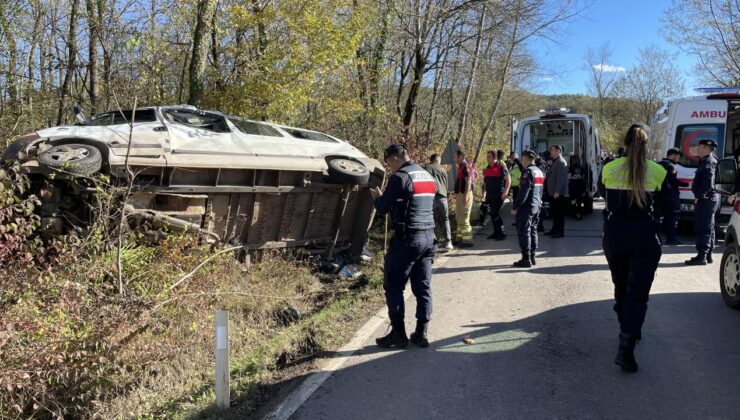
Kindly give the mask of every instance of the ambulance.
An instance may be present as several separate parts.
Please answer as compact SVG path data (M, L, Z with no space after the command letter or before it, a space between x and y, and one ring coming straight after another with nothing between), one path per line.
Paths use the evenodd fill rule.
M717 159L729 157L737 158L740 153L740 88L700 88L695 91L701 95L670 101L654 116L650 124L652 129L649 145L651 158L658 161L662 159L670 148L678 148L684 154L677 166L679 180L689 185L681 188L681 219L692 219L694 210L694 197L691 191L691 184L700 159L696 153L699 139L711 139L717 142L718 147L715 153ZM732 207L722 206L721 213L726 219L732 212Z
M562 155L570 166L572 156L579 156L582 165L588 165L588 170L586 184L586 195L584 202L587 211L591 212L593 208L593 195L596 191L596 186L600 169L600 159L601 151L599 133L595 125L592 115L574 113L571 108L553 108L539 110L539 115L527 117L520 120L512 118L511 127L511 150L521 156L522 152L528 150L534 150L540 156L554 145L562 146Z

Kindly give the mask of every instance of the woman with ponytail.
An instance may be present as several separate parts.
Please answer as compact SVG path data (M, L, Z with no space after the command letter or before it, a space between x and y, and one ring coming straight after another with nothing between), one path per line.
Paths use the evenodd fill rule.
M648 132L645 126L635 123L628 130L624 140L625 154L604 166L599 182L601 193L606 200L603 246L614 284L615 310L620 325L619 346L615 361L624 371L636 372L638 368L634 355L634 348L641 335L641 329L645 318L650 289L662 254L660 238L660 222L653 205L653 194L660 189L667 172L658 164L648 159Z

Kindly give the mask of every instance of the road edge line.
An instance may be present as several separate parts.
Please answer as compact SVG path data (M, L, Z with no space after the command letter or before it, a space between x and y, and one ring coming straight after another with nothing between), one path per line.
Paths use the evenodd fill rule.
M363 343L367 341L375 330L385 322L387 309L382 307L356 332L351 340L337 352L338 356L331 359L328 364L319 371L312 374L307 378L271 413L264 417L265 420L287 420L316 392L331 375L342 367L350 357L360 349ZM438 258L436 266L434 270L444 265L449 259L449 253L445 253L444 255ZM405 299L409 299L411 295L407 295Z

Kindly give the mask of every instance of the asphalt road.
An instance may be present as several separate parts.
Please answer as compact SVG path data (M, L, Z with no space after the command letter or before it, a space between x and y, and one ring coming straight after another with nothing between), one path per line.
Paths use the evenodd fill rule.
M476 248L456 251L433 274L434 319L430 325L430 349L409 348L401 351L380 351L373 340L387 331L385 325L374 332L356 352L304 402L292 417L298 419L428 419L432 418L621 419L734 419L740 418L740 313L725 306L718 291L720 248L714 264L706 267L685 267L683 261L695 253L691 237L684 237L686 245L665 248L653 289L642 340L636 351L641 370L635 374L624 374L613 362L617 344L618 325L611 308L612 285L600 242L601 211L581 221L566 220L566 239L542 238L537 267L527 270L510 267L519 256L515 236L509 226L509 237L504 243L486 240L491 224L476 234ZM407 330L414 329L414 298L407 300ZM462 343L465 336L473 337L475 344Z

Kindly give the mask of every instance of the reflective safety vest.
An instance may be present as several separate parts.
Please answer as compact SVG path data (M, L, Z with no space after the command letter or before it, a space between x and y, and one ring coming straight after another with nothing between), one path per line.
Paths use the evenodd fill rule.
M436 184L432 175L415 163L401 167L397 172L403 177L403 192L402 196L395 205L391 213L394 227L402 227L406 229L421 230L434 228L433 203L436 192Z
M511 186L518 187L520 184L520 179L522 174L520 169L518 165L514 163L510 170L511 180Z
M631 234L642 233L655 234L659 228L658 217L653 205L654 201L654 193L660 190L667 173L661 165L651 160L646 161L646 170L643 190L647 192L645 207L641 207L636 203L632 202L628 183L627 158L621 157L605 165L602 170L600 184L605 189L606 207L606 217L605 230L618 234Z

